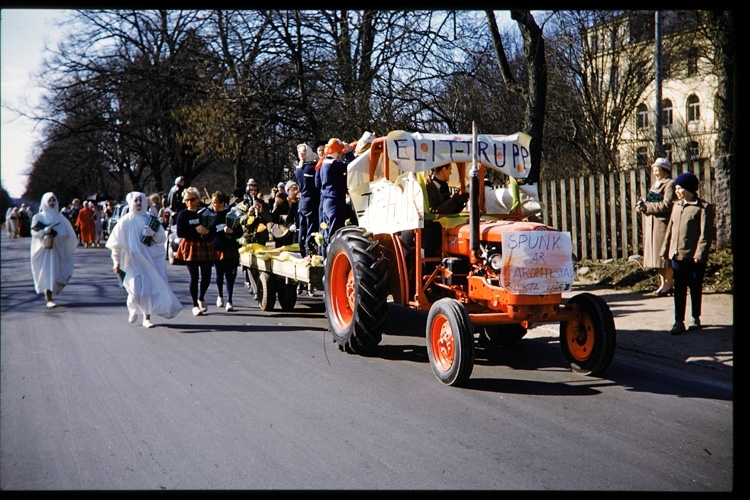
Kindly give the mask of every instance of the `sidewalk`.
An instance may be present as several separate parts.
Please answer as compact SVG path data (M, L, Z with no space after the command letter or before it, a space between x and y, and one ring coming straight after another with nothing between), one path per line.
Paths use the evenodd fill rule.
M702 302L701 329L673 336L668 333L674 321L674 300L672 296L664 297L628 291L623 291L574 283L572 291L564 294L565 299L585 291L601 296L608 304L613 314L617 331L617 355L622 353L664 365L696 367L719 379L731 382L733 377L733 351L734 295L724 293L704 293ZM545 337L560 334L558 325L542 324L529 330L527 337ZM690 319L690 299L688 294L686 326Z

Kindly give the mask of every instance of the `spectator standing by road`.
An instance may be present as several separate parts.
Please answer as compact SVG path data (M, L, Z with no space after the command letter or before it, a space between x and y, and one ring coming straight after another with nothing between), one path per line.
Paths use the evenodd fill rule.
M320 190L315 184L315 168L318 157L309 145L304 143L297 146L299 162L295 170L295 175L299 189L298 216L298 239L301 257L305 257L308 253L311 242L313 238L312 234L319 231L319 216ZM323 151L326 145L322 145Z
M320 226L324 242L321 254L325 259L327 247L336 231L345 225L347 210L347 166L354 158L354 154L349 145L344 143L339 138L331 138L325 147L326 157L320 159L316 166L315 184L320 190L320 203L319 212Z
M662 259L670 260L673 272L675 323L670 331L671 335L678 335L685 331L684 321L686 310L687 290L690 289L692 321L688 327L688 331L701 328L700 318L701 314L703 280L714 232L714 213L713 206L698 196L699 180L694 174L687 172L678 176L674 181L677 200L674 204L666 230L666 236L661 249Z
M46 192L41 199L39 213L33 216L31 223L31 268L36 294L44 293L47 307L52 308L57 307L52 298L53 294L59 294L72 277L74 269L74 253L77 246L77 240L74 229L68 220L60 214L57 197L51 192Z
M185 189L184 185L185 181L183 176L179 176L175 178L174 184L167 195L167 206L175 217L182 210L186 208L186 207L183 201L184 198L183 193Z
M655 180L651 186L645 200L640 200L636 207L643 215L644 254L643 259L643 268L656 268L660 281L660 287L654 292L660 296L665 296L673 291L671 262L661 259L660 251L665 237L667 226L675 199L675 191L674 182L671 177L671 164L667 158L657 158L651 167Z
M210 229L202 225L198 212L200 193L197 188L190 186L184 190L183 198L186 208L177 214L176 233L181 240L176 252L175 257L185 262L190 276L189 289L193 304L192 312L194 316L199 316L206 312L205 295L211 283L211 277L213 264L216 259L216 252L211 242L215 232L215 227Z
M169 319L175 317L183 307L169 286L166 268L165 241L167 236L160 224L155 229L149 225L148 200L143 192L131 192L125 197L129 207L128 212L119 219L107 241L106 245L111 251L114 273L121 277L123 286L128 294L126 305L129 313L128 322L135 323L138 319L139 311L143 316L142 326L148 328L154 327L151 316L156 314Z
M213 263L216 270L216 282L218 293L216 305L220 308L224 307L227 312L233 311L233 293L236 280L240 257L239 252L239 244L237 240L237 235L231 225L227 225L227 217L229 210L230 195L222 191L217 191L212 194L212 208L216 215L216 232L212 243L216 252L217 258ZM224 301L224 283L226 279L227 302Z

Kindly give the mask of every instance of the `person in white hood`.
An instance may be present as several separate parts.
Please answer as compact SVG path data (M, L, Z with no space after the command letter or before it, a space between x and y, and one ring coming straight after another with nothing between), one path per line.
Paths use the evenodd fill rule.
M144 192L130 192L126 198L129 208L128 213L121 218L115 226L106 243L106 247L110 249L115 273L121 277L123 286L128 293L127 306L129 313L128 322L136 323L139 311L143 314L143 326L147 328L154 327L150 317L155 314L169 319L175 317L183 306L169 287L166 269L165 230L156 218L151 217L148 212L148 199ZM158 222L150 224L152 218Z
M56 304L52 299L52 294L59 294L72 277L74 268L74 253L78 243L76 234L69 220L60 213L57 197L51 191L42 195L39 211L31 220L31 267L36 294L45 294L47 308L55 308Z

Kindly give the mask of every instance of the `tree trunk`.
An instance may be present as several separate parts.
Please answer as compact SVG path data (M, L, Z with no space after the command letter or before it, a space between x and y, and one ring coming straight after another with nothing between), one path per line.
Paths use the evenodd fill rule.
M718 249L729 248L733 248L733 242L732 238L733 230L732 218L733 184L732 180L733 174L733 155L714 156L713 162L715 179L713 196L715 208L716 240L716 246Z

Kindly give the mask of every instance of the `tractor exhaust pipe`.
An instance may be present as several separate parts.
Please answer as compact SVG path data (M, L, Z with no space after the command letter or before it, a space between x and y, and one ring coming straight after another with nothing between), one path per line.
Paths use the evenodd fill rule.
M469 181L470 196L469 200L470 206L470 214L469 218L470 222L470 248L472 252L472 263L478 258L480 245L479 234L479 223L480 219L479 200L479 192L480 186L479 179L478 156L478 138L475 123L472 121L472 167L470 171L470 183Z

